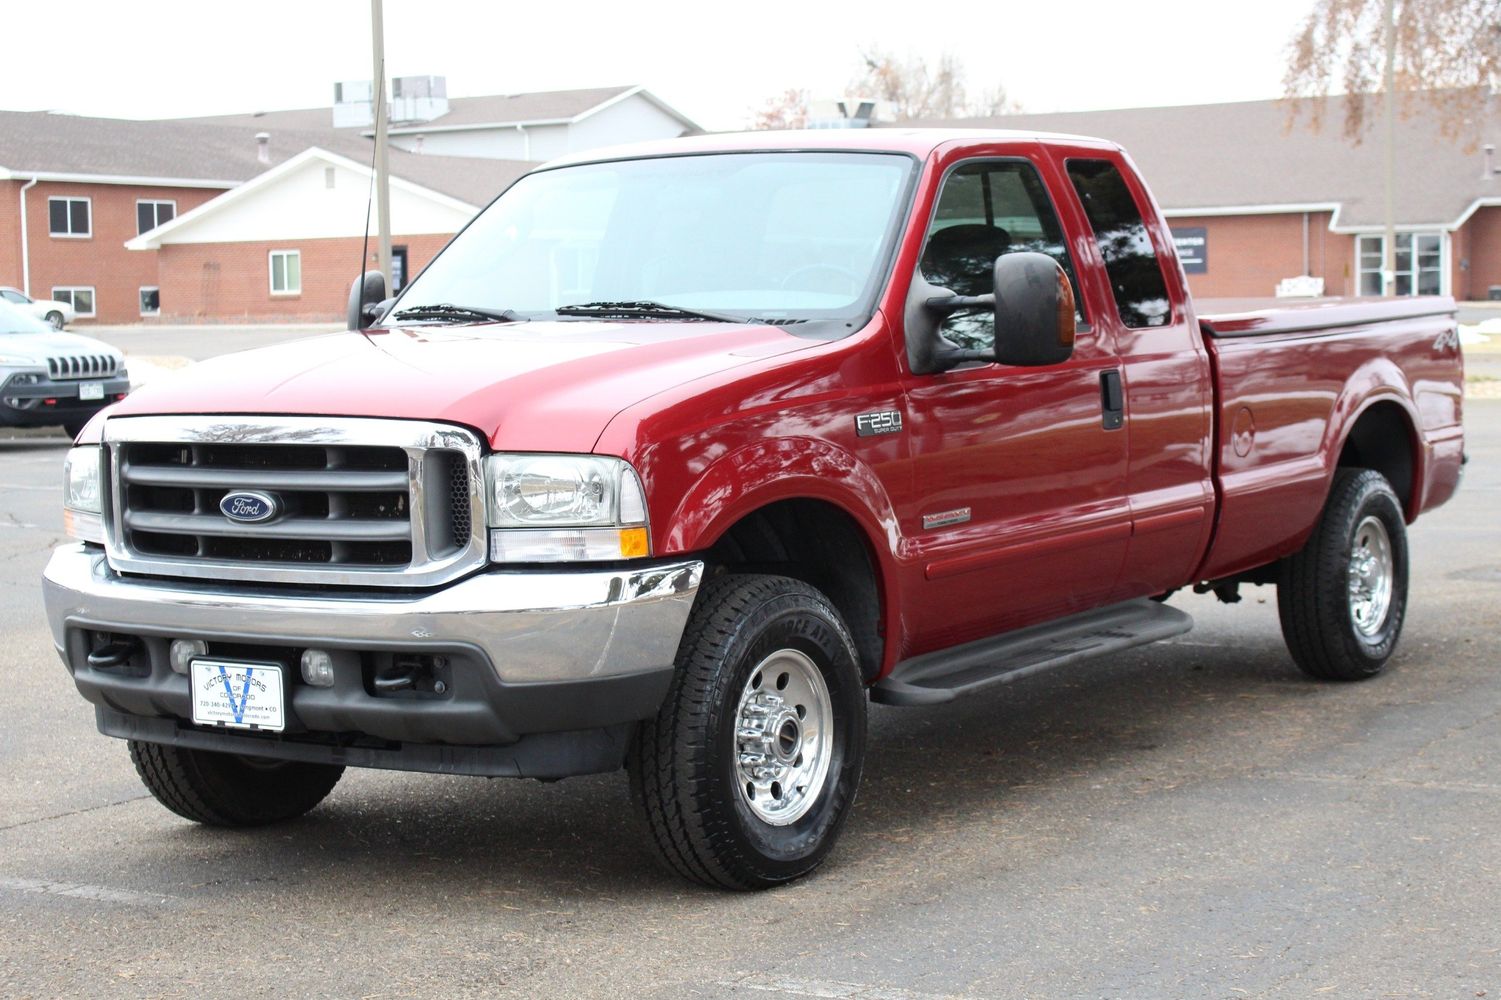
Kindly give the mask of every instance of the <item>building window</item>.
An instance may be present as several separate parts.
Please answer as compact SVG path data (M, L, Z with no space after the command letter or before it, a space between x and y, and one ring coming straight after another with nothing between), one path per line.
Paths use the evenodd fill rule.
M91 236L91 200L87 198L64 198L54 197L48 199L49 213L49 228L51 236L80 238Z
M138 200L136 204L137 218L137 234L142 234L174 218L175 214L175 201L167 200Z
M148 286L139 288L140 315L145 316L154 316L160 313L159 288Z
M300 294L301 287L300 264L300 251L294 250L270 251L269 258L270 280L270 290L273 295L291 295Z
M1401 296L1442 294L1443 284L1443 242L1441 233L1397 233L1395 247L1395 294ZM1378 296L1384 294L1381 273L1384 260L1385 241L1383 235L1361 235L1357 241L1359 295Z
M51 289L51 299L69 304L79 318L90 318L95 316L95 291L94 287L74 286L56 286Z

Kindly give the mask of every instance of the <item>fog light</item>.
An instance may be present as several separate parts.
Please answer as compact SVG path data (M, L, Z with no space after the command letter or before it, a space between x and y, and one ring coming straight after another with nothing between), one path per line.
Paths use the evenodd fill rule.
M304 681L311 686L324 687L332 687L334 683L333 655L323 650L310 648L304 651L301 658L301 671Z
M190 664L193 659L207 654L207 644L204 640L196 639L189 640L183 639L174 639L170 645L169 658L171 669L180 674L187 674L190 668Z

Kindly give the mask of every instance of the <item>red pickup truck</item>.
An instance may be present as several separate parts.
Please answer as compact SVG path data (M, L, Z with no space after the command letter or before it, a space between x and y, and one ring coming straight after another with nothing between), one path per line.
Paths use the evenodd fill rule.
M288 819L316 806L348 766L549 779L626 768L659 857L687 878L727 888L767 887L808 873L827 855L854 802L864 760L867 701L923 706L1188 630L1190 618L1161 599L1187 585L1233 600L1240 585L1274 583L1291 658L1316 679L1371 677L1391 657L1407 610L1407 523L1455 493L1463 461L1461 363L1452 301L1434 298L1195 307L1160 213L1124 151L1109 142L1054 135L895 129L709 136L560 160L525 176L476 217L393 303L376 275L354 283L351 332L217 359L134 394L89 423L66 460L66 524L78 543L57 550L45 573L46 604L59 653L105 734L125 738L144 783L167 808L202 823L241 827Z

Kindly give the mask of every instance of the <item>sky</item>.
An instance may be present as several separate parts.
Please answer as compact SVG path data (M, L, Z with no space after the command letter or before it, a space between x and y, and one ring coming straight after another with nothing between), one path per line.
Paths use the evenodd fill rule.
M387 75L446 75L450 97L640 83L707 129L742 128L765 100L790 88L805 89L816 99L843 96L861 68L860 52L877 48L900 58L955 56L973 93L1001 86L1029 112L1044 112L1277 98L1288 42L1313 0L1263 0L1253 5L1211 0L1012 0L839 4L769 0L731 3L642 0L632 3L579 0L510 3L451 0L384 0ZM195 0L17 3L5 13L6 54L0 61L0 108L134 118L156 118L330 105L334 81L371 79L370 0L259 0L252 4Z

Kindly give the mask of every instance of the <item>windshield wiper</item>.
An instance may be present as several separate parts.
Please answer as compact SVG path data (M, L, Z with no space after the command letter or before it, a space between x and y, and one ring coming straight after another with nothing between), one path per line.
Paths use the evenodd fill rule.
M399 310L393 314L396 319L429 319L440 320L447 319L463 321L489 321L512 322L520 319L512 310L494 310L476 307L461 306L448 303L438 303L411 307Z
M633 301L603 301L559 306L554 311L559 315L569 315L603 317L689 319L736 323L745 323L745 318L684 308L653 301L637 300Z

